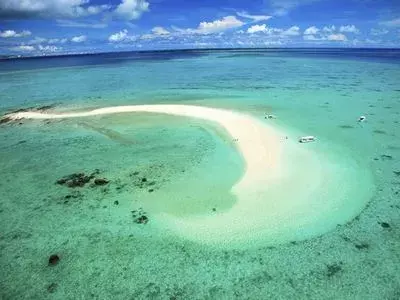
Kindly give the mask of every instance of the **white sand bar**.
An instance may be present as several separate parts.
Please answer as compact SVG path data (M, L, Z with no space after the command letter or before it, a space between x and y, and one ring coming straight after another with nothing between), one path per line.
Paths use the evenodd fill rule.
M365 204L365 200L359 201L359 197L368 197L370 190L360 194L355 187L348 187L348 183L355 175L348 163L330 162L310 148L297 143L296 139L285 140L286 134L249 115L228 110L188 105L134 105L101 108L90 111L58 114L53 113L23 112L12 114L7 116L16 119L52 119L82 117L132 112L159 113L203 119L219 124L231 135L245 162L245 169L242 177L232 188L232 192L237 198L237 202L229 211L196 216L178 217L163 213L152 216L154 226L159 226L187 239L216 246L231 247L247 247L279 243L307 238L327 231L355 216ZM359 177L361 183L363 178Z
M136 106L120 106L103 108L85 112L54 114L34 112L22 112L10 115L13 118L18 119L22 118L31 119L54 119L82 117L132 112L144 112L159 113L197 118L212 121L217 123L221 126L236 140L237 146L245 161L246 165L246 170L241 180L235 185L234 190L238 192L242 189L253 187L265 181L266 177L272 177L278 170L278 165L277 161L280 153L280 136L270 128L268 128L252 117L231 111L219 109L198 106L180 105L138 105Z

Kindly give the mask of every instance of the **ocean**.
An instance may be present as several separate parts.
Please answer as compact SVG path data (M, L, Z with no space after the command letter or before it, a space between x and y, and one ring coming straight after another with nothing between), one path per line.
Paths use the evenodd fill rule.
M158 216L167 215L174 220L207 217L218 218L232 211L238 200L230 190L243 175L245 162L229 136L214 123L196 119L161 114L129 113L54 120L23 120L0 124L1 199L0 203L1 297L7 299L400 299L400 135L400 49L221 49L110 53L86 55L9 59L0 61L0 113L4 115L15 110L51 106L50 112L82 111L119 105L168 104L196 105L241 112L282 131L292 140L308 135L317 136L316 142L300 146L313 153L313 160L293 159L291 176L264 195L266 204L248 213L249 220L257 218L274 219L274 209L284 202L291 205L294 216L310 215L296 231L283 232L279 226L291 220L277 220L275 230L281 238L271 238L263 229L240 236L240 243L232 243L238 232L229 233L230 223L224 224L227 237L200 226L197 232L165 225ZM309 207L297 207L303 198L311 202ZM75 186L66 184L71 174L75 174ZM108 183L95 182L95 178L106 178ZM265 114L275 115L277 119L265 119ZM366 116L365 122L357 122L360 116ZM58 259L49 261L50 255L57 255Z

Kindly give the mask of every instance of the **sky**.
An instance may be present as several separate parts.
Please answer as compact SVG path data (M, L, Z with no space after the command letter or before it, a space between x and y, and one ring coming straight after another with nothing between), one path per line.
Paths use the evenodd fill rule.
M25 55L29 56L118 51L204 48L298 47L345 47L400 48L400 0L201 0L197 1L183 0L0 0L0 55Z

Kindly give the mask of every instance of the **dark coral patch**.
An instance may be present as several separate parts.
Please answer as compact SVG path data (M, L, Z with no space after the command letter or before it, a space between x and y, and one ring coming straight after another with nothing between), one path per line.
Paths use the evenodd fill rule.
M60 258L57 254L53 254L49 257L48 262L48 264L51 266L53 266L57 264L59 262Z
M338 273L338 272L342 271L341 263L337 264L339 263L335 263L333 264L327 265L326 275L329 277L331 277Z

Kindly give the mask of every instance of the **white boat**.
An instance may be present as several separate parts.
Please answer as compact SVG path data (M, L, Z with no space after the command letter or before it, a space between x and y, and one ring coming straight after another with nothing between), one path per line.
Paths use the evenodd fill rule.
M265 114L265 119L276 119L276 116L271 114Z
M358 120L358 122L362 122L366 120L366 117L364 116L360 116Z
M301 137L299 140L300 143L305 143L312 142L316 140L316 137L312 136L303 136L305 137Z

